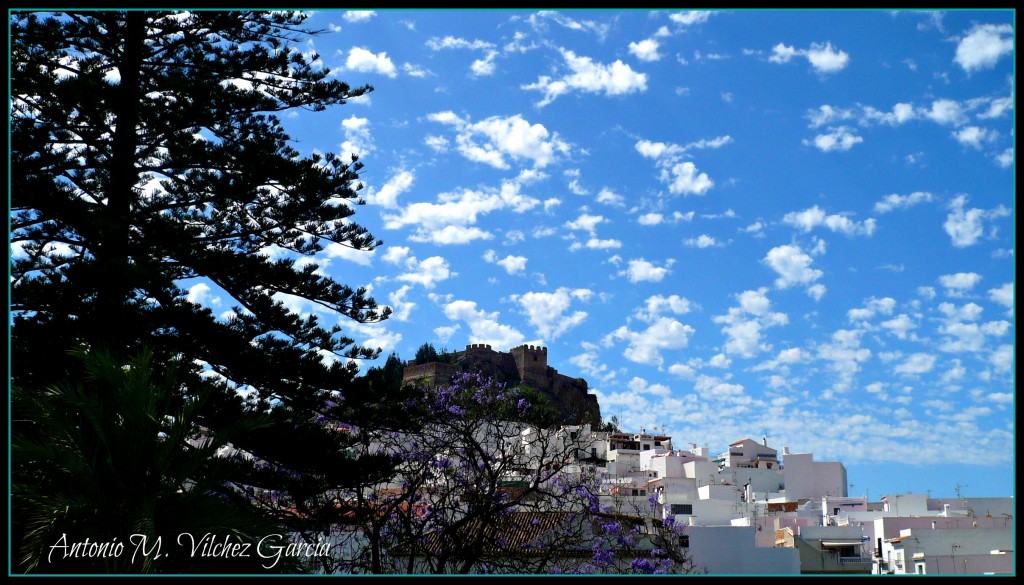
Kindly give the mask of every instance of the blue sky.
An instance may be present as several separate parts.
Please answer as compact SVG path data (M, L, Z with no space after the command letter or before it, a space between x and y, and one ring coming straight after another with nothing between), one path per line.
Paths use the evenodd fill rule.
M469 343L486 343L501 351L525 343L547 346L550 366L588 381L606 418L615 414L627 430L665 430L680 445L707 445L717 454L735 439L768 437L769 445L846 463L854 496L912 492L951 497L958 483L966 496L1014 496L1014 11L666 11L382 10L316 12L307 24L328 32L297 48L318 53L322 64L351 85L372 84L372 94L320 113L291 113L283 119L300 152L358 153L365 164L366 201L353 218L386 242L372 254L333 246L311 261L343 283L366 286L395 316L380 325L342 324L357 341L410 359L423 342L458 351ZM233 304L205 282L192 282L192 297L226 312ZM316 312L316 306L285 298L298 312Z

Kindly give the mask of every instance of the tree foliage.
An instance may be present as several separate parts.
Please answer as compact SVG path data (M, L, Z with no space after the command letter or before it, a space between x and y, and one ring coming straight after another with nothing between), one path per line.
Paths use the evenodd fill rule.
M215 436L208 435L195 421L205 399L217 389L212 382L191 402L180 401L179 382L174 367L161 372L150 351L144 350L125 364L102 352L75 352L82 359L85 374L80 381L55 384L43 389L12 388L12 402L19 415L12 433L12 502L19 525L26 528L14 553L16 565L27 571L90 573L208 572L260 570L257 555L231 563L216 557L182 554L158 554L175 547L179 534L216 534L235 542L256 545L262 537L278 530L276 521L257 515L244 495L229 482L251 463L238 457L217 456L219 451L229 447L232 435L249 429L223 429ZM96 543L121 543L128 549L120 554L89 556L73 553L73 544L88 541ZM268 422L255 415L244 422L250 430ZM284 570L294 565L284 562L274 568Z
M349 358L375 358L379 350L359 346L342 331L342 321L374 322L387 318L391 309L377 306L362 288L353 288L322 275L310 259L330 245L370 251L381 243L350 218L360 203L359 162L353 157L296 152L277 114L293 108L322 111L372 90L333 80L314 55L303 54L295 45L316 32L303 28L304 14L288 12L229 11L172 12L107 10L54 13L14 12L9 16L11 77L11 381L28 392L82 380L88 372L67 352L83 347L124 364L143 347L151 347L153 364L179 364L178 402L203 405L192 416L212 436L243 427L231 436L232 445L261 466L237 471L230 482L256 499L274 493L287 494L296 518L312 518L306 502L315 502L325 490L383 472L389 461L373 457L356 461L349 456L348 438L324 421L402 420L384 412L390 406L380 388L354 382L359 368ZM189 295L193 286L205 287L232 306L218 315ZM216 392L199 397L217 379ZM289 310L298 301L305 314ZM260 426L245 423L260 416Z
M82 339L121 351L151 340L157 352L187 352L236 384L254 388L262 398L307 406L318 393L343 387L353 376L350 368L323 364L324 355L370 357L376 352L358 347L335 326L289 312L282 300L286 294L358 321L375 321L388 316L360 289L355 290L318 274L315 265L295 265L296 257L314 255L330 243L370 250L379 242L349 219L358 203L358 162L347 163L332 154L299 156L274 113L291 108L322 110L372 89L353 89L309 64L312 59L287 44L301 35L302 14L239 11L176 13L102 11L53 15L16 13L12 16L11 241L17 251L11 265L16 377L44 376L33 354L44 340L49 348L72 348ZM201 276L237 303L226 319L190 300L183 284Z

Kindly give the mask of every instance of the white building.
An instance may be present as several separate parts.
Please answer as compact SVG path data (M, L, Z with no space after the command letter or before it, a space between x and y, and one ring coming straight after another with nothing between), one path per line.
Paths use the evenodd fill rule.
M924 529L903 529L897 538L883 540L881 561L879 566L881 573L904 574L957 575L997 573L1003 574L1014 573L1014 531L1010 528L998 528L982 529L971 528Z
M695 563L705 568L712 575L762 574L800 574L799 554L795 548L771 548L757 547L755 541L755 531L754 527L730 526L720 526L688 527L690 553Z

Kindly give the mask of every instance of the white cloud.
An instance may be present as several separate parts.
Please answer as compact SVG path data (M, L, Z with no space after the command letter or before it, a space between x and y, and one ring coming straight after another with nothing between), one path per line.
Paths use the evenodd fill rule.
M495 71L496 67L494 60L498 55L498 51L489 51L484 59L478 59L473 61L470 67L471 72L474 77L480 77L492 75Z
M875 219L870 218L860 223L851 220L844 216L838 214L828 215L816 205L803 211L787 213L783 218L783 223L799 228L806 233L819 226L824 226L834 232L839 232L848 236L861 235L872 236L876 225Z
M528 258L521 256L517 256L507 255L504 259L499 259L493 250L487 250L483 257L485 261L496 264L503 267L508 274L512 275L521 274L525 271L526 265Z
M959 126L967 122L967 118L963 108L959 103L953 100L945 99L939 99L932 102L930 109L923 112L923 116L941 125L946 125Z
M727 314L713 317L713 321L724 325L722 332L728 337L724 347L724 352L729 355L735 355L746 358L751 358L764 351L772 349L770 344L762 342L762 331L769 327L784 325L788 323L788 316L783 313L771 311L771 302L767 295L768 289L763 287L756 290L748 290L736 295L739 306L730 308Z
M610 372L606 363L600 359L597 350L597 346L587 342L583 342L584 353L570 357L569 362L578 367L589 377L605 380L607 380L615 376L615 372Z
M991 300L1002 305L1008 309L1007 313L1012 315L1014 303L1014 283L1008 282L997 288L989 289L988 293Z
M505 351L522 343L525 339L522 333L511 327L498 322L499 312L489 313L479 309L474 301L456 300L445 305L443 310L446 316L452 320L465 322L470 328L469 343L479 343L491 345L497 350Z
M448 49L488 50L494 48L494 44L480 40L475 40L471 41L458 37L454 37L449 35L442 38L434 37L429 38L426 43L429 48L436 51Z
M649 38L638 42L630 42L628 46L629 52L642 61L651 62L660 60L662 56L658 51L660 44L655 38Z
M768 58L770 62L781 64L788 63L792 58L801 54L801 52L794 47L785 45L784 43L779 43L772 48L772 56Z
M999 372L1008 372L1012 369L1014 361L1014 346L1011 344L1002 344L990 355L988 362Z
M886 196L875 204L874 209L877 213L887 213L899 209L906 209L923 202L930 202L934 199L930 192L922 192L918 191L907 195L891 194Z
M600 203L613 206L624 206L625 202L625 198L623 196L616 193L607 188L603 188L598 194L596 200Z
M1014 147L1009 147L995 156L996 163L1002 168L1010 168L1014 163Z
M520 184L515 180L504 180L499 190L476 191L468 189L453 193L439 194L437 203L417 202L408 205L397 213L383 214L385 229L397 229L407 226L414 226L417 232L409 238L415 241L431 242L439 244L458 244L480 239L491 239L491 234L473 226L477 221L478 217L494 211L509 209L517 213L522 213L537 206L540 202L519 192Z
M460 153L469 160L486 164L501 169L511 168L508 160L530 162L534 168L542 168L555 161L559 156L568 154L571 149L570 145L562 140L557 133L552 134L541 124L531 124L519 115L505 117L493 116L472 124L449 111L430 114L428 120L454 126L457 132L455 142Z
M394 350L402 340L402 335L396 332L390 331L382 324L367 324L354 322L347 325L355 334L364 337L359 345L369 348L379 349L383 355Z
M990 393L984 399L993 404L1011 405L1014 401L1014 393Z
M651 384L645 379L638 377L634 377L629 381L627 385L630 390L639 394L651 394L662 397L668 397L672 392L668 386L661 384Z
M654 142L647 140L640 140L635 145L635 149L643 156L648 158L657 159L667 155L672 156L682 154L682 149L677 145L658 142Z
M890 126L898 126L910 120L917 118L918 114L910 103L905 103L901 102L894 105L890 112L882 112L870 106L864 106L861 123L872 122L886 124Z
M808 145L812 145L824 152L841 151L847 151L857 144L863 142L863 138L852 133L849 127L843 126L835 128L830 128L830 133L816 135L812 141L804 140L803 144Z
M573 300L587 301L594 293L587 289L570 289L562 287L551 293L543 292L529 292L522 295L512 295L511 300L518 302L531 325L536 329L539 335L546 339L553 340L584 321L588 314L583 311L576 311L571 314L566 314Z
M816 110L812 110L808 111L807 116L810 120L809 127L813 129L826 125L830 125L836 121L853 119L854 115L853 110L849 109L835 108L829 105L822 105Z
M325 247L325 252L328 257L339 258L364 266L371 266L373 258L376 252L375 250L357 250L345 245L336 242L332 242Z
M209 299L208 296L211 289L207 284L201 282L194 285L189 288L187 298L188 302L201 305L206 303Z
M966 196L960 195L953 200L950 205L951 212L947 215L947 219L943 226L947 234L951 237L953 246L960 248L968 247L976 243L979 238L984 234L984 219L994 219L1010 215L1010 210L1001 205L991 210L984 210L976 208L965 210L964 208L967 202Z
M891 315L896 304L895 300L889 297L878 299L873 297L866 302L863 308L849 310L847 315L850 322L871 320L877 312L884 315Z
M367 21L376 15L376 11L361 11L352 10L346 11L342 14L343 19L350 23L363 22Z
M880 326L888 330L899 339L906 339L910 331L916 329L917 325L905 314L900 314L894 318L880 323Z
M787 288L795 284L805 284L809 285L824 275L821 270L811 268L813 260L810 256L803 252L799 246L793 245L783 245L771 249L763 261L780 275L775 282L776 288Z
M728 136L722 136L709 140L703 139L683 146L667 143L639 140L634 147L643 157L655 159L657 167L661 169L659 179L669 185L669 191L674 194L688 194L702 195L715 184L708 175L699 171L693 162L687 161L682 161L682 156L691 149L719 148L732 142L732 138Z
M660 282L671 272L670 268L675 261L670 258L662 268L641 258L629 261L627 269L619 272L619 275L627 276L632 283L647 281L648 282Z
M595 250L614 249L622 248L622 243L620 240L612 239L589 238L584 245L578 242L574 242L570 247L570 251L575 251L584 247Z
M639 319L649 322L652 322L667 312L680 315L688 313L692 311L694 306L692 302L685 298L674 294L667 297L660 295L655 295L646 299L644 307L637 310L636 314Z
M689 11L677 12L669 14L670 21L683 26L690 26L706 22L710 16L715 13L712 11L705 11Z
M933 370L937 359L935 355L923 353L915 353L908 357L906 361L894 368L894 371L898 374L912 376L927 373Z
M795 57L800 56L805 57L817 73L824 74L835 73L845 68L849 62L849 55L844 51L835 49L830 43L812 43L809 49L797 49L779 42L772 50L772 56L768 58L770 62L781 64L787 63Z
M457 275L457 273L452 272L446 260L439 256L433 256L419 262L415 257L409 257L404 260L405 267L410 271L397 276L398 280L419 284L428 289L434 288L435 284Z
M609 344L613 340L626 340L629 344L623 355L631 361L642 364L659 366L663 364L662 350L668 350L685 348L688 344L690 336L696 332L690 325L685 325L669 317L661 317L656 320L644 331L632 331L626 326L622 326L605 338L605 342Z
M584 212L576 219L565 223L563 226L571 230L578 230L585 231L594 236L596 227L600 223L607 221L603 216L595 215L591 215Z
M945 316L945 320L938 330L945 337L938 347L941 351L953 353L982 351L985 347L986 336L993 337L1002 337L1009 332L1011 325L1008 321L995 321L978 324L983 310L978 304L971 303L958 307L950 303L941 303L938 308Z
M860 338L862 331L858 330L838 330L833 334L831 343L821 345L818 349L817 357L830 362L830 369L837 373L839 377L839 385L840 389L848 388L853 376L861 369L861 364L871 358L871 350L860 347Z
M690 238L684 241L685 245L690 247L705 248L716 246L719 243L714 238L705 234L703 234L695 238Z
M811 47L806 53L806 57L814 69L819 73L834 73L840 71L848 65L849 61L849 55L844 51L834 49L830 42L823 45L816 43L812 43Z
M421 230L414 234L409 236L409 240L417 242L428 242L440 245L457 245L466 244L478 240L489 240L493 238L493 235L477 227L472 227L453 225L448 225L438 230L429 231L429 232Z
M662 214L653 212L651 213L647 213L639 216L637 220L640 225L649 226L657 225L663 222L664 218Z
M940 379L944 384L950 384L964 380L966 373L966 368L963 367L961 360L955 358L951 360L952 366L946 371L942 375Z
M457 324L450 326L441 326L433 329L433 331L442 344L446 344L451 338L461 327Z
M589 93L602 93L607 96L615 96L647 91L647 74L635 72L630 66L618 60L609 65L595 63L591 58L578 56L572 51L561 48L561 53L571 73L556 80L548 76L541 76L535 83L521 86L524 90L537 90L544 93L544 99L537 103L537 107L544 107L561 95L573 90Z
M1005 55L1012 55L1014 47L1014 30L1011 24L976 24L960 41L957 47L954 61L969 73L977 69L993 68L1000 58Z
M398 265L404 263L410 256L410 250L408 247L400 246L389 246L381 259L389 263Z
M442 136L429 135L424 138L424 144L426 145L436 152L443 153L448 151L449 147L449 143L448 139Z
M688 194L702 195L714 185L713 181L704 173L698 171L694 163L688 161L672 165L670 168L663 168L660 177L662 181L668 183L670 192L674 194Z
M946 292L947 296L958 298L962 297L976 285L982 279L981 275L974 273L962 273L949 274L940 276L939 281L941 285L947 289Z
M394 79L397 75L397 71L395 66L385 52L375 54L365 48L359 47L353 47L349 51L345 64L347 70L362 72L378 73Z
M383 186L377 191L371 190L366 198L368 203L381 206L390 209L396 209L398 196L410 189L414 181L415 177L413 172L406 170L400 170L389 178Z
M966 126L952 133L952 135L961 145L972 147L980 151L984 142L993 140L998 137L998 133L994 131L976 126Z
M417 306L416 303L406 300L406 296L412 288L411 285L404 285L397 290L390 293L388 299L393 311L393 317L398 321L407 321L412 310Z
M369 120L353 115L342 121L342 126L345 136L345 140L341 145L341 152L345 154L351 154L363 156L373 151L369 128Z
M583 31L595 33L599 38L603 40L609 32L611 27L608 23L598 22L591 20L577 20L569 17L556 11L548 10L541 10L529 16L527 20L533 27L539 30L546 30L546 21L552 21L561 26L574 31Z

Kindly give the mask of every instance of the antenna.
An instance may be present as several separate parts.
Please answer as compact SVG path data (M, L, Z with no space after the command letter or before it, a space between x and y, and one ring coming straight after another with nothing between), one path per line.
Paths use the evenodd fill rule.
M958 483L954 486L954 488L955 492L958 499L962 499L962 489L970 486L966 485L962 485Z

